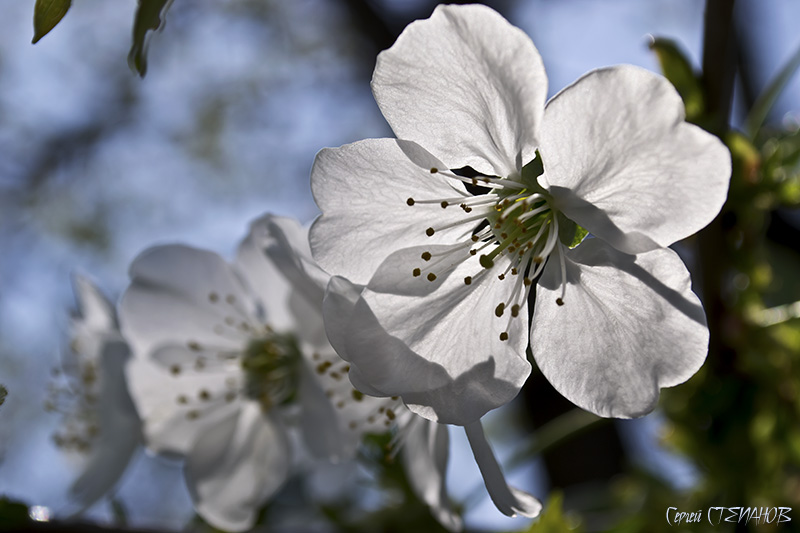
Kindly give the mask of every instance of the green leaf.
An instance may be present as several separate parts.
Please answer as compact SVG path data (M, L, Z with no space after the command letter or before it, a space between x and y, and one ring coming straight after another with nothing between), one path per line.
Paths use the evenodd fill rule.
M589 233L586 229L577 224L560 213L558 213L559 235L559 240L565 245L572 249L579 245Z
M571 531L577 533L581 531L580 525L575 523L566 516L563 511L563 496L561 492L553 492L544 508L540 518L527 529L524 533L561 533Z
M702 115L705 109L704 94L700 80L693 70L690 63L674 41L662 38L653 38L649 48L656 53L665 77L674 85L684 102L687 120L693 122Z
M27 506L19 502L11 500L6 497L0 497L0 524L3 530L17 528L21 530L30 523Z
M139 0L137 9L134 20L132 45L128 57L128 63L130 67L137 72L141 77L145 76L147 69L147 49L149 38L149 32L157 30L162 26L164 17L173 0Z
M745 123L747 132L750 138L754 138L760 129L773 105L798 68L800 68L800 48L798 48L792 57L778 74L758 97L749 112Z
M2 405L3 404L8 393L6 388L2 385L0 385L0 405Z
M41 38L49 32L57 25L67 12L71 6L71 0L36 0L34 8L33 27L34 25L34 36L32 40L33 44L37 43Z

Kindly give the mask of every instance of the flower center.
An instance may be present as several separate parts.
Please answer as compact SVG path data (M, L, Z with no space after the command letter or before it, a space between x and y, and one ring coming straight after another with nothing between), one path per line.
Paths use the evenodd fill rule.
M294 336L290 334L268 333L266 336L252 340L241 356L241 364L245 374L244 395L259 402L264 410L268 411L274 407L292 402L296 398L300 376L300 366L302 362L302 356Z
M481 276L496 275L500 281L511 280L514 285L507 301L499 302L495 310L496 317L504 317L506 310L510 310L507 328L500 335L500 341L507 341L511 319L516 318L527 299L534 281L540 276L559 239L559 226L566 220L553 208L551 195L538 184L537 177L544 171L538 155L536 159L524 167L521 175L512 179L486 176L475 173L465 177L463 172L431 168L430 173L449 179L464 182L466 191L454 188L463 196L443 199L425 199L407 198L407 206L439 205L442 209L460 209L464 214L455 221L425 229L426 236L432 237L441 231L461 227L466 228L456 245L445 247L444 251L426 251L421 254L422 264L412 270L412 275L433 282L442 274L450 271L470 257L478 254L481 270L464 278L464 285L471 285ZM560 297L555 302L563 306L566 283L566 267L563 253L558 253L562 284ZM431 219L435 220L436 212L431 212Z

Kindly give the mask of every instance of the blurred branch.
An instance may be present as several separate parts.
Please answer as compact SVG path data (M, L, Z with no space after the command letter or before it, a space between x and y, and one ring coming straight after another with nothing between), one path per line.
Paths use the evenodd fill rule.
M707 120L703 122L707 130L722 138L729 128L729 117L731 108L736 67L736 44L733 26L734 0L707 0L705 15L702 72L702 79L705 91ZM725 212L724 206L722 213L708 226L698 234L699 244L700 274L703 298L710 332L709 351L709 358L718 358L724 367L730 358L722 354L728 351L722 342L721 328L724 318L724 306L722 296L722 286L725 268L725 260L723 220Z
M704 27L703 58L702 62L703 76L703 82L706 92L707 106L710 122L707 129L719 137L727 131L733 95L733 87L736 68L736 45L733 22L734 0L707 0Z

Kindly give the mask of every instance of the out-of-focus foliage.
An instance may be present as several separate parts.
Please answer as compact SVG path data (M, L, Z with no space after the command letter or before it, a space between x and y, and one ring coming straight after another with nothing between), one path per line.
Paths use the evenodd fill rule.
M2 385L0 385L0 404L1 406L4 402L7 396L8 392L6 388Z
M770 110L783 90L800 66L800 47L796 52L765 90L761 94L753 105L748 115L745 126L747 132L750 137L756 137Z
M151 32L158 30L164 23L164 17L172 1L173 0L139 0L133 26L133 40L128 59L129 66L144 77L147 70L147 49Z
M24 528L29 522L28 507L23 504L4 497L0 497L0 529L7 530L11 530L15 528Z
M529 528L525 530L525 533L562 533L567 532L582 533L583 529L578 521L566 514L563 509L563 495L559 492L552 492L540 516Z
M361 503L355 499L346 498L334 506L324 506L323 511L325 516L343 532L376 531L408 531L447 532L445 528L435 520L427 506L417 498L409 483L399 455L393 454L392 433L367 435L361 453L360 461L371 471L376 481L376 486L389 501L374 512L363 514L357 513Z
M676 43L668 39L662 38L653 38L649 48L654 51L657 56L664 75L672 82L683 99L686 111L686 119L691 122L695 122L705 112L705 105L703 92L700 80L694 71L690 63L682 53Z
M41 38L52 30L61 20L65 15L71 6L71 0L36 0L34 7L34 14L33 18L34 34L32 41L33 44L37 43Z

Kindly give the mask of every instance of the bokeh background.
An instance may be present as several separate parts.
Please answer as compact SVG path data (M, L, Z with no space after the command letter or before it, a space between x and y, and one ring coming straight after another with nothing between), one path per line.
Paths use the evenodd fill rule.
M184 242L230 256L250 220L267 211L309 222L318 214L310 194L308 174L316 151L365 138L392 136L372 98L368 85L377 53L390 45L408 21L428 16L436 3L425 0L173 0L164 27L149 40L147 76L140 78L126 64L136 1L78 0L55 30L31 46L33 2L3 2L0 19L0 381L10 393L0 410L0 494L29 505L47 506L55 517L69 506L65 491L80 471L81 459L57 448L51 439L61 417L43 409L48 383L66 343L69 309L74 307L70 275L86 274L114 298L126 285L128 264L141 250L155 243ZM592 68L627 62L659 72L658 58L648 46L653 36L674 39L698 70L702 55L704 1L692 0L500 0L489 4L530 35L544 59L551 96ZM568 488L568 508L591 509L584 496L635 464L676 490L690 490L698 480L697 465L659 447L664 425L660 411L642 419L603 425L592 438L554 455L519 460L519 452L531 443L531 430L568 409L536 378L524 398L488 421L487 427L515 482L545 499L550 488ZM800 46L800 3L795 0L739 0L735 13L740 71L734 96L733 123L741 126L746 109ZM114 495L132 526L179 530L194 516L178 467L139 453ZM453 431L450 480L455 500L469 498L468 527L517 530L527 523L503 520L480 491L481 481L460 431ZM769 123L790 130L800 124L800 77L794 76L769 114ZM797 269L797 215L784 209L775 216L788 257L785 270ZM103 524L115 521L110 498L95 505L86 516ZM772 288L777 305L800 299L787 283ZM682 249L690 265L694 255Z

